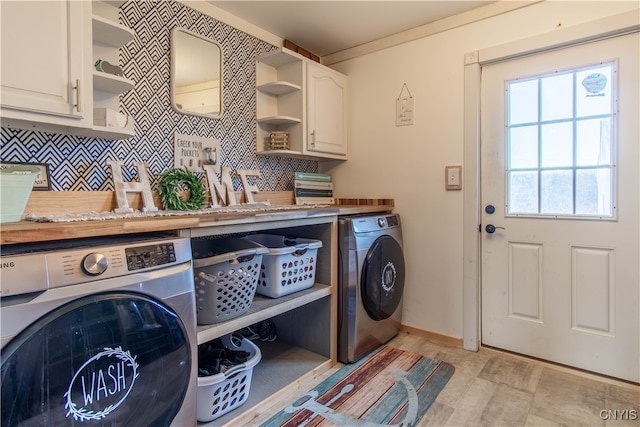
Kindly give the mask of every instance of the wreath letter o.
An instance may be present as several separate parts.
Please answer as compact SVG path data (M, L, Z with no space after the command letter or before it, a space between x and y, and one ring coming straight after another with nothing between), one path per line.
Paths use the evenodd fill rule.
M185 169L181 169L173 168L163 173L160 177L158 185L158 189L165 209L174 210L195 210L199 209L203 206L205 199L205 192L204 187L199 178L194 174ZM178 194L181 184L190 191L190 197L187 201L180 198Z

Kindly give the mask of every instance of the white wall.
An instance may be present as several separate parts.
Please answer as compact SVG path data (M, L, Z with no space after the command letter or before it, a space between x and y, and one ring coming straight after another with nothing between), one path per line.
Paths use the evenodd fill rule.
M462 337L462 210L463 192L444 190L444 165L463 163L463 132L464 72L463 59L465 53L552 31L638 8L638 1L547 1L401 45L331 65L349 76L349 161L342 163L321 163L320 170L332 173L338 197L395 198L397 212L402 217L407 275L403 323L409 326L453 337ZM414 125L395 127L395 102L405 82L414 98Z

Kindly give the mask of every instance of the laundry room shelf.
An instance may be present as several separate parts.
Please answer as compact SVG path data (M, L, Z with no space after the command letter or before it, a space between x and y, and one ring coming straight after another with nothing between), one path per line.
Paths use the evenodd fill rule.
M271 82L258 86L256 89L261 92L271 95L278 96L283 95L301 90L301 86L289 82L283 81L274 81L276 82Z
M274 299L256 295L252 304L248 312L244 315L238 318L216 324L198 326L197 332L198 344L204 343L267 319L289 311L325 297L331 295L331 288L326 285L316 283L312 288Z
M309 375L313 376L317 370L322 370L331 360L308 350L281 341L267 342L253 341L261 349L262 359L253 369L251 387L251 392L242 407L230 412L210 423L197 423L202 427L214 425L239 425L252 424L250 419L246 419L243 410L257 407L270 399L274 394L279 393L285 388L297 385L302 379Z
M274 342L266 343L258 339L252 341L262 350L262 360L254 367L250 397L244 404L216 420L215 424L236 425L255 424L256 417L263 416L266 408L290 393L302 381L308 381L326 372L336 365L337 298L336 294L337 264L337 246L333 243L337 236L337 216L310 216L296 219L273 219L253 223L233 224L219 224L191 229L182 236L196 238L201 237L212 238L233 235L249 238L255 233L268 233L322 241L322 246L318 248L314 285L310 288L276 298L256 294L249 310L239 317L215 324L197 326L197 343L201 344L230 333L239 332L246 327L268 320L275 326L277 337Z

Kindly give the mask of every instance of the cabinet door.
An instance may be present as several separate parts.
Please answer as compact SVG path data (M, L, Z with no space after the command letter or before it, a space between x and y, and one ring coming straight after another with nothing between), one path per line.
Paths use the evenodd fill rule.
M90 69L90 64L86 64L85 45L90 42L91 33L86 31L88 24L85 14L86 7L79 1L41 1L37 2L1 1L2 38L1 43L1 101L3 116L16 119L32 120L36 122L75 125L81 124L85 112L83 108L88 95L91 90L90 82L84 76L88 74L85 69Z
M346 121L346 104L347 78L342 74L316 63L307 62L307 151L344 155L347 155Z

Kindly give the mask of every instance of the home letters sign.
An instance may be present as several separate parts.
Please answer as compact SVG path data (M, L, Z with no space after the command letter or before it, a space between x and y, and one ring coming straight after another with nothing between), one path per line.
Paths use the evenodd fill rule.
M117 207L115 213L124 213L133 212L133 209L128 205L127 193L141 193L145 212L154 212L159 211L154 202L146 163L140 162L135 163L140 178L140 182L125 182L122 173L123 161L106 161L111 168L113 176ZM219 181L216 172L216 166L204 164L203 168L209 188L211 202L210 207L231 206L239 204L236 198L231 177L232 170L227 167L222 167ZM263 177L259 170L253 170L242 169L235 171L242 181L245 198L247 203L254 203L253 195L260 191L255 184L250 184L248 177L253 176L259 178Z

